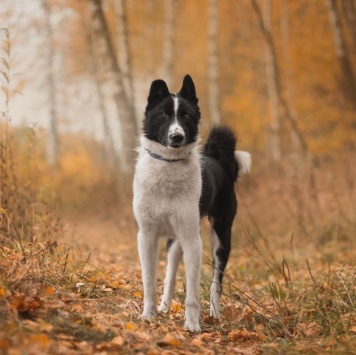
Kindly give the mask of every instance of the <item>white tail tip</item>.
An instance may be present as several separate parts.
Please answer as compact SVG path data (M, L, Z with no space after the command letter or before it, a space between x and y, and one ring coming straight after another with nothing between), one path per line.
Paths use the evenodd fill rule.
M238 164L239 170L239 176L250 173L252 162L251 155L249 152L243 151L235 151L235 158Z

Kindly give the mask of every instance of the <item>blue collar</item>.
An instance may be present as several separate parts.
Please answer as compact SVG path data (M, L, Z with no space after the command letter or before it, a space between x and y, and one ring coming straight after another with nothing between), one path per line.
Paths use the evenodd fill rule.
M152 152L149 150L145 148L145 149L152 158L163 161L168 162L175 162L180 161L186 159L186 158L175 159L171 159L165 158L162 156ZM189 154L190 156L190 153Z

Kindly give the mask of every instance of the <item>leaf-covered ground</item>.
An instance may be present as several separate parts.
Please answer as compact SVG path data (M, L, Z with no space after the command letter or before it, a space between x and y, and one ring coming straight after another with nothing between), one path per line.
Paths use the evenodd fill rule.
M314 253L313 261L307 262L296 253L290 257L271 252L263 241L253 241L243 247L235 246L226 275L223 300L223 312L220 323L208 316L210 268L209 253L205 252L202 279L201 306L202 334L192 334L183 330L184 310L184 271L182 267L179 273L175 302L169 314L162 314L152 323L138 320L142 305L141 276L134 233L124 236L120 234L120 228L110 223L88 221L67 228L66 237L62 240L22 244L14 243L0 247L0 352L7 354L62 354L121 353L174 354L199 353L203 354L228 353L247 354L299 352L317 353L330 350L341 353L350 353L356 350L356 306L355 268L349 263L340 263L337 259L325 261L325 253ZM158 264L159 271L158 294L162 293L165 263L163 251Z

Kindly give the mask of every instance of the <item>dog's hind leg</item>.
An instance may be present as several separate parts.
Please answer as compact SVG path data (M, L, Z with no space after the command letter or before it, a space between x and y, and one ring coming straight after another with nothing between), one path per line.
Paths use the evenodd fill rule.
M155 318L157 306L156 305L156 270L157 266L158 246L158 238L156 234L148 233L144 233L141 231L139 231L138 236L138 242L139 254L141 263L143 284L144 292L144 306L143 311L140 317L144 319L151 319Z
M161 312L168 312L170 309L173 297L177 270L182 256L182 249L180 245L176 240L168 239L167 244L167 268L165 281L164 286L164 292L162 300L158 310Z
M229 220L224 219L222 220L218 220L215 218L211 220L211 225L212 250L213 258L213 278L210 291L210 315L216 318L220 318L220 301L222 289L222 282L225 268L227 264L231 248L231 229L233 218Z

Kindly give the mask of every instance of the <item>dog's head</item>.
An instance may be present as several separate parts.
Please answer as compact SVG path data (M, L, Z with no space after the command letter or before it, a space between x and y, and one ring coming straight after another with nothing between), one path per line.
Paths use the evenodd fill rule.
M166 83L162 80L156 80L152 82L148 98L143 127L143 132L146 138L150 139L170 148L178 149L196 141L198 137L198 128L200 117L200 111L198 105L198 99L196 96L195 86L191 77L187 74L184 78L182 87L179 93L175 94L170 93Z

